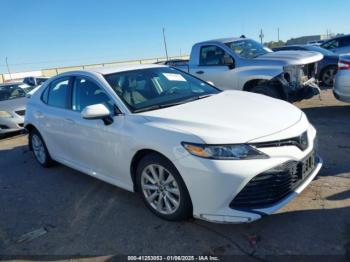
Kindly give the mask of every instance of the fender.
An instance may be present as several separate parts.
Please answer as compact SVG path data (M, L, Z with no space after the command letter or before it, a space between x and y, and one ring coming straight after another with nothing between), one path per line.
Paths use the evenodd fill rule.
M247 67L237 68L237 76L239 80L239 86L241 90L244 90L244 86L245 86L247 82L254 80L264 80L268 81L272 80L277 77L283 73L283 67L265 67L260 66L258 67Z

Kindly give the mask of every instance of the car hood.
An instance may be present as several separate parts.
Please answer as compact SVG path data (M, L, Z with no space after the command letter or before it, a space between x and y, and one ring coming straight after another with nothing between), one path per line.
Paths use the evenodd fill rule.
M308 51L279 51L275 52L270 52L268 53L255 58L256 61L274 61L282 63L284 65L300 65L312 63L317 62L323 59L323 55L322 54L318 52Z
M206 143L210 144L245 143L258 138L280 132L294 125L299 122L302 116L302 111L289 103L262 95L240 91L235 91L229 90L206 98L167 108L140 113L149 121L148 124L162 128L172 129L195 135L200 138Z
M19 109L24 109L26 105L27 99L26 97L22 97L24 98L20 98L12 99L8 100L0 101L0 110L3 111L8 111L10 112Z

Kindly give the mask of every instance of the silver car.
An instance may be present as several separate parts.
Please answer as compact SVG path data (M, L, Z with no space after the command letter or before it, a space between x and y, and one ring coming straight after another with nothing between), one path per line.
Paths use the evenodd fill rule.
M346 102L350 102L350 55L346 55L348 56L340 56L338 67L338 71L336 75L334 87L333 91L334 95L338 100Z
M33 89L26 84L20 83L8 83L0 85L0 136L7 133L19 131L23 129L26 101L26 94Z

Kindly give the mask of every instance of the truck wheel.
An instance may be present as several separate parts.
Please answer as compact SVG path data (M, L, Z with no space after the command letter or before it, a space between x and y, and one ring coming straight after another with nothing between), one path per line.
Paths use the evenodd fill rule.
M273 86L263 85L259 85L254 87L249 91L251 92L260 94L272 97L278 99L282 99L282 97L280 93L277 89L277 88Z

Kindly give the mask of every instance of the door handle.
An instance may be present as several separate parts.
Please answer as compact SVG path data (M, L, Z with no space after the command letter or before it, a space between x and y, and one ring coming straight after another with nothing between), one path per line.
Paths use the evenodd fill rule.
M76 122L74 120L67 118L65 118L65 121L71 124L74 124Z
M197 71L196 74L204 74L204 71Z

